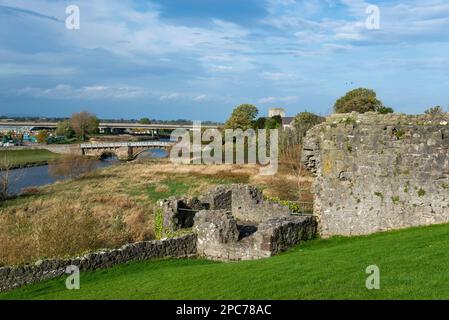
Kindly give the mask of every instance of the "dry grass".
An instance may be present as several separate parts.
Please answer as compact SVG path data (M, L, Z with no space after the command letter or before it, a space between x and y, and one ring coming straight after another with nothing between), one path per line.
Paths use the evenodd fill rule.
M171 194L180 195L197 195L213 185L231 183L251 183L263 188L265 193L270 196L277 196L286 200L298 200L298 193L294 176L282 170L274 177L260 177L258 167L253 165L229 165L217 166L195 165L175 165L163 160L128 163L100 170L96 174L56 183L46 187L30 189L21 197L0 203L0 265L10 265L34 262L39 259L56 257L73 256L102 248L116 248L126 243L154 239L154 223L153 208L157 200ZM304 181L309 184L313 181L307 176Z

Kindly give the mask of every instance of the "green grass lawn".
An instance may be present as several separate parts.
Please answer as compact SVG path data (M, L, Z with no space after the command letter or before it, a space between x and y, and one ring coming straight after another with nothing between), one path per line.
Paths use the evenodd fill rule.
M0 150L0 161L3 161L5 158L12 166L16 167L31 164L44 164L49 161L57 159L61 156L44 149L25 149L23 150Z
M422 299L449 299L449 225L438 225L429 227L411 229L352 238L334 238L326 240L316 240L305 243L288 252L272 258L262 260L233 263L217 263L201 260L166 260L150 261L126 264L110 269L81 274L81 290L71 291L65 289L65 279L59 279L29 286L11 292L0 294L0 299ZM381 290L367 290L365 286L367 275L365 271L368 265L376 265L380 268Z

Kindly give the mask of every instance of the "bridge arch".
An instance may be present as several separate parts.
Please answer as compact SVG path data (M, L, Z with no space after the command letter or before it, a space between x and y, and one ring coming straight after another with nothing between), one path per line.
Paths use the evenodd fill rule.
M118 156L117 152L110 150L105 150L99 155L99 159L103 160L107 158L115 158L119 159L119 154Z
M148 151L157 150L163 150L167 155L168 157L169 153L169 148L159 147L153 147L149 148L144 148L133 153L133 159L135 159L140 155Z

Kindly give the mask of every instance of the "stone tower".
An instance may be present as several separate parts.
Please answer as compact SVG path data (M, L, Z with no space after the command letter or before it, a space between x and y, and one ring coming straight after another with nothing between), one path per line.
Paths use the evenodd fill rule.
M269 110L268 117L280 116L281 118L285 118L286 114L286 113L285 109L281 108L272 108Z

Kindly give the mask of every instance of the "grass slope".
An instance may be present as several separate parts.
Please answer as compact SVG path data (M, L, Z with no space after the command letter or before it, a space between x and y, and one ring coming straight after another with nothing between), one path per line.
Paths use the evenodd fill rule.
M429 227L411 229L377 234L365 237L345 238L334 238L326 240L316 240L305 243L291 251L269 259L232 263L217 263L200 260L170 260L150 261L126 264L111 269L81 274L81 291L66 291L64 284L65 279L53 280L19 289L11 292L0 294L0 299L415 299L420 298L449 299L449 225L439 225ZM365 271L368 265L378 265L381 273L381 290L367 290L365 286L367 275Z
M60 155L51 152L47 150L41 149L27 149L23 150L0 150L0 160L1 160L6 158L10 164L14 167L18 167L26 165L35 164L44 164L51 160L59 159Z

